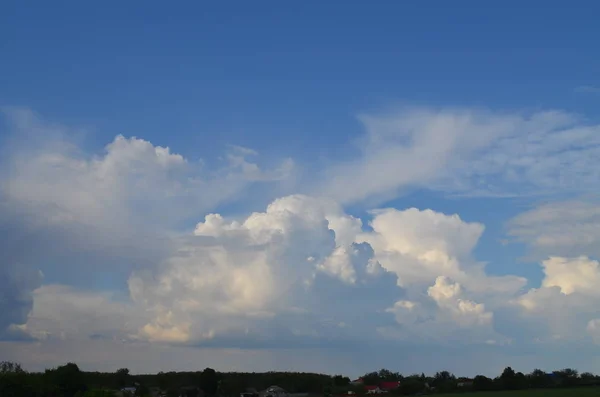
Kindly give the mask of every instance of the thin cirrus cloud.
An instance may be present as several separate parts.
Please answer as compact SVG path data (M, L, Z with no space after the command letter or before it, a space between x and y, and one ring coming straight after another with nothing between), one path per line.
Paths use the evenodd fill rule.
M578 256L582 254L600 257L600 203L594 195L566 201L559 201L541 204L516 216L507 223L508 234L517 241L524 243L530 248L530 255L535 259L543 259L549 255Z
M324 171L325 177L315 189L319 194L326 194L343 203L352 203L374 198L389 199L406 189L428 188L457 195L478 196L509 196L552 195L566 190L570 192L593 192L595 182L600 178L598 168L593 166L600 152L600 126L588 123L579 116L561 111L542 111L530 113L512 113L463 108L436 109L432 108L403 108L396 111L373 115L364 115L359 118L366 128L366 135L360 139L360 154L354 159L333 165Z
M592 85L582 85L575 88L575 92L580 93L596 94L600 94L600 87L599 87Z
M20 357L14 341L1 344L34 367L53 360L59 362L69 355L64 343L81 344L88 340L95 350L121 345L140 358L139 369L156 371L135 346L163 352L179 352L182 345L208 349L277 350L300 346L317 350L332 346L348 350L365 343L387 343L396 346L499 346L506 347L540 343L596 341L600 313L590 302L596 298L592 281L600 277L596 239L561 238L560 230L572 220L574 235L591 236L597 227L595 201L578 198L533 208L508 222L510 235L536 252L544 277L540 285L527 291L528 279L510 274L490 274L474 252L485 230L484 224L428 209L375 208L362 220L348 213L343 205L394 197L403 189L427 188L453 195L556 195L559 191L577 195L595 189L598 127L566 112L502 113L472 109L406 108L394 113L360 117L366 128L360 155L352 161L332 161L315 180L292 190L311 193L273 195L259 211L239 216L213 212L221 203L238 201L253 183L268 186L288 183L295 166L289 158L272 168L263 167L255 150L231 146L225 155L226 164L219 168L196 164L169 149L138 138L116 137L100 155L90 155L75 143L68 128L49 124L28 110L8 110L13 136L0 173L0 231L10 238L2 239L4 296L0 325L5 340L14 334L39 340L39 356L29 344ZM78 270L92 279L106 273L119 275L119 285L91 290L71 275ZM109 361L117 363L136 359L116 349ZM180 229L182 222L197 224L193 230Z

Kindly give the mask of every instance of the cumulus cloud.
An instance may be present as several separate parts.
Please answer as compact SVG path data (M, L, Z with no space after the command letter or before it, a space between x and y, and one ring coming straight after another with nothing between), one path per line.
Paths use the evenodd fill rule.
M485 305L465 298L461 285L444 276L440 276L435 279L435 283L426 289L427 296L434 302L401 300L385 311L393 314L400 328L382 327L378 330L382 335L397 339L417 341L417 343L432 342L442 345L461 343L478 344L505 343L509 340L495 331L493 321L493 313L486 310Z
M19 109L6 112L16 141L5 160L1 192L8 202L36 213L43 221L55 224L73 223L92 225L96 228L106 225L113 228L139 223L140 219L169 226L190 216L196 216L232 197L253 181L266 181L284 178L292 165L287 159L279 168L272 170L262 170L257 163L248 162L241 148L234 147L228 157L231 161L221 169L208 169L204 164L191 162L166 147L155 146L150 142L134 137L129 138L119 135L106 147L101 155L91 155L84 152L73 140L71 131L65 127L49 126L35 114L27 110ZM34 145L30 145L22 139L33 134L36 138Z
M41 283L39 268L52 280L76 284L105 277L107 273L126 278L132 269L153 266L173 250L174 226L232 198L252 182L275 181L285 177L291 166L289 160L276 169L264 169L246 159L238 149L234 158L221 168L209 169L201 163L193 163L165 147L156 146L142 139L118 136L106 146L101 154L90 154L82 149L81 134L65 126L49 123L27 109L7 108L2 110L6 121L0 171L0 273L1 301L0 332L12 324L22 325L31 309L32 293Z
M484 296L502 293L504 297L517 293L527 283L524 278L509 275L493 277L486 275L484 265L473 258L472 252L485 229L483 224L465 222L457 215L448 215L430 210L407 209L402 211L390 208L371 212L373 218L370 224L372 231L360 234L358 240L368 242L375 250L377 260L386 268L396 273L399 278L399 285L409 289L411 285L421 288L431 285L439 275L452 278L474 293Z
M512 276L488 276L483 265L472 259L472 252L484 229L481 224L464 222L458 216L411 208L403 211L388 209L371 211L370 231L364 229L361 220L350 215L330 199L294 195L275 200L262 212L255 212L241 219L229 219L219 214L207 214L190 235L176 239L177 250L156 266L135 271L129 278L130 302L116 299L109 293L88 293L63 286L45 286L36 290L33 311L23 330L37 338L88 338L92 335L120 340L222 347L278 347L353 344L380 338L425 343L505 343L506 339L495 330L493 310L507 304L507 299L517 296L526 280ZM96 317L85 313L103 313ZM111 318L103 324L100 318Z
M596 303L598 298L598 284L600 280L600 264L596 261L586 257L567 258L561 257L552 257L542 263L545 276L539 288L532 289L514 301L522 308L523 321L536 321L539 325L537 339L543 341L566 340L580 340L586 337L586 327L589 322L600 315L600 309Z
M428 288L427 293L437 304L441 308L446 309L448 313L452 316L459 325L463 327L470 327L480 325L487 325L491 324L493 314L485 311L485 306L469 300L461 299L462 289L459 283L452 282L449 278L442 276L437 277L434 285Z
M510 235L553 256L541 263L546 276L538 288L523 292L527 279L511 275L489 275L473 253L485 230L485 225L431 210L382 208L368 212L365 222L345 211L343 204L394 193L397 189L424 186L460 194L509 194L553 191L562 186L588 186L598 171L589 165L595 149L582 149L583 142L595 142L597 129L564 112L542 112L523 116L471 110L409 109L395 115L362 118L368 131L361 158L327 169L318 195L289 195L275 200L260 211L233 217L214 208L236 199L251 184L286 180L294 167L289 159L272 168L261 166L256 150L232 146L224 156L226 165L215 168L187 159L169 149L138 138L117 137L98 154L86 153L67 128L48 124L26 110L10 110L15 139L5 154L0 175L0 238L0 250L5 255L0 265L0 333L33 337L43 344L92 341L94 346L111 341L128 347L190 345L225 348L270 348L348 346L374 342L441 345L494 344L510 345L516 335L499 331L517 323L525 328L535 320L535 336L545 341L596 337L599 313L592 304L597 298L599 263L591 258L597 250L594 203L575 202L559 208L541 207L519 216L511 224ZM107 290L88 291L80 286L86 279L101 284L106 273L115 276ZM559 232L570 219L579 225L569 230L570 242ZM182 230L181 225L200 219L192 230ZM126 280L126 296L119 294L119 282ZM42 286L42 267L48 281ZM23 136L41 138L24 141Z
M494 331L493 315L479 299L484 300L493 307L516 295L525 283L524 279L512 276L491 277L486 274L484 266L472 259L472 252L483 230L482 224L464 222L457 216L413 209L402 211L389 209L372 211L371 231L365 231L360 220L343 212L341 207L331 200L298 195L276 199L264 212L254 213L242 220L229 219L217 214L209 214L196 227L193 238L187 239L178 254L166 261L157 273L137 274L128 280L134 302L144 305L154 316L140 331L140 337L165 342L212 344L222 337L263 339L274 327L287 334L318 339L337 333L338 338L373 338L372 330L380 327L380 335L398 339L430 338L440 343L452 330L455 340L472 341L475 333L482 343L502 338ZM356 309L361 313L360 322L356 318Z
M462 195L500 196L552 194L567 188L571 191L591 191L599 176L595 162L599 152L600 126L587 123L578 116L560 111L543 111L531 113L504 113L465 108L453 108L439 109L423 107L408 107L381 114L363 115L360 119L367 132L358 142L360 154L355 159L335 164L326 169L324 178L315 190L344 203L360 202L369 199L388 199L407 189L426 188Z
M155 340L179 342L210 340L221 334L259 332L265 331L261 324L273 324L282 316L310 313L315 309L305 297L315 292L313 287L319 277L329 277L347 285L362 284L387 272L374 260L371 247L354 244L352 235L360 226L359 220L343 213L340 207L331 201L301 196L291 196L276 200L268 206L265 212L253 213L242 221L227 221L218 214L207 215L196 227L194 239L188 239L179 254L166 262L158 275L135 275L129 280L133 301L145 303L156 317L141 330L142 336ZM292 333L306 333L317 337L322 330L322 324L314 324L312 329L288 329ZM317 318L318 323L326 318ZM395 282L390 287L396 289Z
M569 295L578 292L592 295L600 295L600 291L597 286L600 285L600 267L598 261L591 260L587 257L569 258L552 257L543 262L545 277L542 284L544 288L558 287L563 295Z

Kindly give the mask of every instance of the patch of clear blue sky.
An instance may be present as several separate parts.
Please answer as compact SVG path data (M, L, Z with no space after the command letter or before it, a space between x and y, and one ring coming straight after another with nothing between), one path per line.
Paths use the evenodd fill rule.
M350 149L342 144L362 132L355 116L361 112L375 111L397 101L411 104L491 107L497 109L561 108L594 118L600 96L576 91L577 86L600 86L599 16L600 4L596 1L500 1L416 1L311 1L293 2L271 1L167 2L159 1L130 2L22 1L4 0L0 5L0 105L28 106L53 121L93 128L88 145L96 151L118 133L142 137L160 145L166 145L189 158L214 158L228 143L256 148L269 157L291 156L306 166L313 158L348 155ZM499 245L503 222L519 209L506 200L441 200L439 195L420 192L391 203L459 213L467 220L484 222L488 228L477 253L479 258L498 265L515 261L518 251Z

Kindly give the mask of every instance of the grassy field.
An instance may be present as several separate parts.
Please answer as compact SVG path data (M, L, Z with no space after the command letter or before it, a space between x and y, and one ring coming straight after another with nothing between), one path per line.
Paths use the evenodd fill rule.
M508 391L486 392L479 392L464 394L465 393L457 394L444 394L445 397L600 397L600 387L594 387L590 388L557 389L537 390L528 390Z

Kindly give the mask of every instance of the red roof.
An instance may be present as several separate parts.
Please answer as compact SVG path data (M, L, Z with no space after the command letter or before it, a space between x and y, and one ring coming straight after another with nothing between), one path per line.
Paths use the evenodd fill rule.
M387 381L389 382L384 382L380 383L379 387L383 390L392 390L396 389L400 386L400 382L396 381L391 382Z

